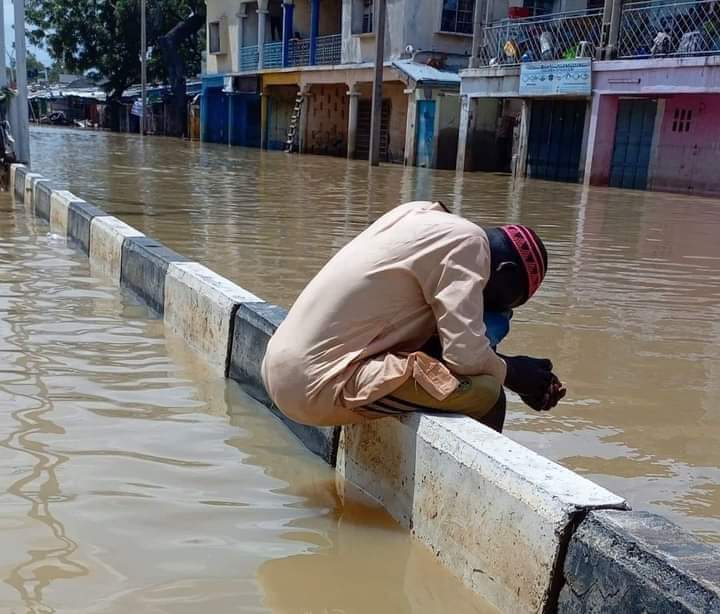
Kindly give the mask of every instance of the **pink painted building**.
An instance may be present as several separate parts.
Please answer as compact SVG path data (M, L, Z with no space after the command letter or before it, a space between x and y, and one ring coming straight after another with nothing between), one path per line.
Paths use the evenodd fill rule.
M651 0L628 2L608 0L601 11L589 5L583 9L519 19L506 19L485 26L483 35L475 42L478 53L461 74L461 112L456 169L497 171L509 167L520 176L634 189L645 189L709 195L720 195L720 172L715 171L720 147L720 3L709 0L658 3ZM560 87L558 79L570 80L573 75L589 87ZM590 67L589 74L576 71L581 62ZM512 146L502 141L501 136L511 132Z
M587 139L588 148L585 159L584 178L589 184L712 195L720 194L720 175L717 171L717 162L720 149L720 58L711 56L694 58L673 58L595 62L593 66L593 90Z

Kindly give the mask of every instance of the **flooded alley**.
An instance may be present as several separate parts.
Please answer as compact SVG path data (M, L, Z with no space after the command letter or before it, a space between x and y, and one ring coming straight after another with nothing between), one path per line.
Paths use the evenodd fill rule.
M5 194L0 197L0 349L4 358L0 373L0 576L0 611L50 614L54 612L354 612L431 613L446 610L464 613L494 611L467 590L384 511L337 481L333 470L311 454L286 429L231 382L212 374L180 339L168 336L161 321L131 296L92 276L87 259Z
M550 356L569 389L568 397L549 415L535 413L512 400L507 435L626 497L633 507L663 513L707 541L720 542L720 342L720 205L716 200L649 192L583 188L579 185L531 181L515 184L505 175L446 172L386 165L369 173L366 163L154 138L53 129L35 129L31 136L33 165L50 179L269 301L288 307L307 281L335 251L390 207L411 199L435 199L479 224L518 222L534 226L551 251L547 281L531 304L517 312L503 352ZM276 502L268 505L284 519L263 516L271 526L310 525L333 515L307 511L296 494L286 494L289 475L303 464L293 460L291 469L257 469L279 445L286 456L294 444L285 434L246 435L251 451L243 452L243 435L217 434L231 428L217 416L225 413L225 383L209 391L189 356L181 354L187 371L167 381L168 361L161 323L151 322L87 280L74 263L70 268L73 284L31 276L27 284L48 284L58 296L85 291L97 294L98 313L78 314L91 320L74 325L85 334L103 336L120 327L126 334L109 356L94 356L91 347L78 346L76 360L97 360L97 382L84 391L78 382L59 385L60 404L78 393L94 399L87 410L93 418L111 412L109 400L157 408L147 415L128 414L124 423L143 436L119 437L120 445L168 446L166 450L117 452L127 462L148 463L175 478L178 525L162 527L171 534L192 517L180 512L184 496L196 507L199 500L235 501L246 488L236 467L217 482L218 494L191 493L183 474L220 461L204 456L221 445L238 447L234 462L266 480L257 490ZM79 461L101 470L103 425L82 421ZM49 429L54 440L65 425L43 415L44 401L31 400L11 428ZM52 556L62 563L60 574L79 573L66 549L79 547L68 537L54 537L61 526L51 519L46 522ZM33 306L36 333L41 341L61 315L51 311L80 309L76 304L35 297L53 304L48 312ZM151 499L145 487L124 484L112 512L123 513L121 502ZM23 568L11 577L31 595L42 584ZM36 462L62 475L63 464L40 446ZM175 391L177 412L148 392L156 387ZM160 577L148 599L170 598L183 587L163 587ZM208 539L222 550L230 538L218 521ZM137 366L111 358L115 352L138 351ZM122 460L104 470L118 472L118 480L133 481ZM106 511L85 501L87 515L107 523ZM41 472L36 481L15 488L35 492L49 477ZM174 458L180 449L190 459L156 463L145 455ZM33 496L12 505L38 506L36 516L48 515ZM17 454L17 436L8 431L8 453ZM183 431L188 410L201 425ZM293 544L299 551L308 546L303 536ZM113 379L123 368L127 370L121 385ZM138 386L137 371L152 385ZM316 509L335 509L321 498ZM22 413L40 412L32 424ZM84 505L68 494L67 506ZM35 360L44 365L52 359L41 354ZM137 344L132 331L142 337L150 340ZM284 505L286 495L299 505ZM281 516L296 512L299 520Z

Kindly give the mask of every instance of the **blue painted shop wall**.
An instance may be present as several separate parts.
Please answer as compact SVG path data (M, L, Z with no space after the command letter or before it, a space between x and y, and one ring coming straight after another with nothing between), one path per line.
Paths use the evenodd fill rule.
M203 94L201 100L201 140L205 142L224 143L228 142L227 130L228 114L227 108L228 100L226 95L222 93L222 89L208 89Z
M233 94L229 102L230 107L231 137L231 145L251 147L260 147L261 141L261 109L260 96L253 94Z
M214 75L203 79L202 86L202 94L200 103L201 135L201 141L255 147L260 147L260 131L261 115L260 96L256 94L226 94L223 90L223 75Z

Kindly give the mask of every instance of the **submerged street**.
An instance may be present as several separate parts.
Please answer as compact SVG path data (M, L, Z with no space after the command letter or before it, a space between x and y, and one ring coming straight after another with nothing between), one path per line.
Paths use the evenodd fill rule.
M4 358L0 374L0 535L0 612L70 612L289 612L312 611L431 613L448 609L465 614L496 611L463 586L385 512L349 486L336 482L335 471L308 452L297 439L231 382L212 374L202 360L188 351L180 338L165 335L163 324L144 305L91 273L87 258L66 244L3 193L0 199L0 345Z
M369 173L366 163L326 157L303 156L155 138L55 129L34 129L31 134L33 164L59 187L69 189L179 252L206 265L267 300L288 307L311 276L339 248L390 207L415 198L440 200L456 212L479 224L522 223L535 227L548 245L551 266L544 286L527 307L516 312L510 337L501 348L504 352L551 356L570 393L551 414L537 414L512 399L507 435L626 497L634 508L661 512L706 540L720 542L720 451L716 444L720 431L720 351L719 346L720 246L715 239L720 225L720 206L712 199L648 192L585 188L569 184L531 181L514 183L508 176L383 166Z

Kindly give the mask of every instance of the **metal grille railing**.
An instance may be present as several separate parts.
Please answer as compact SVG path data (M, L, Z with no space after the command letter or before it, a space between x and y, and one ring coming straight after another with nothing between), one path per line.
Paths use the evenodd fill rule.
M288 66L302 66L309 65L310 49L310 39L294 39L289 41L288 58Z
M283 42L271 42L269 43L265 43L263 47L263 64L262 68L266 69L271 68L277 68L282 66L282 52Z
M340 34L317 37L316 64L323 65L330 65L339 64L341 60L341 52L342 38ZM293 67L310 65L310 39L296 39L289 41L288 54L288 66ZM263 68L269 69L282 67L282 42L270 42L263 45ZM249 46L240 48L240 71L256 71L258 67L258 46Z
M715 0L705 0L689 2L660 3L655 0L630 3L623 8L620 33L618 44L618 57L628 58L637 57L703 55L720 52L720 7Z
M239 67L239 71L253 71L257 70L258 62L258 49L257 45L253 45L240 48Z
M567 12L520 19L504 20L484 28L484 43L480 52L480 62L487 65L500 64L516 64L521 62L560 59L571 59L591 56L600 42L602 19L602 9Z
M329 65L340 64L341 58L342 35L338 34L336 35L331 35L318 37L317 41L316 58L316 63L320 65Z

